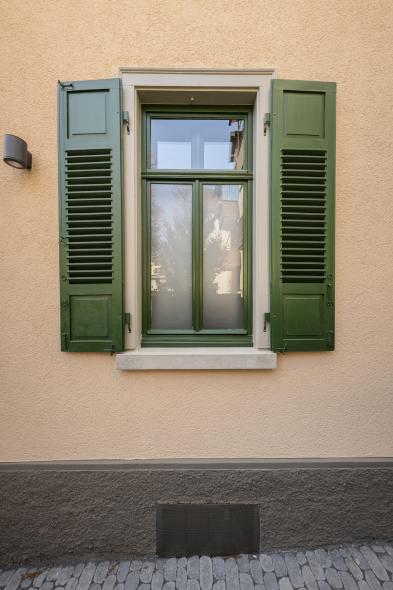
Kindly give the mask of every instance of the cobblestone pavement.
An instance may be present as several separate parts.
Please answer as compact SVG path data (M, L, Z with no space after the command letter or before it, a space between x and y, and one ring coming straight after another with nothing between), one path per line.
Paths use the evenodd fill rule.
M163 559L153 558L142 558L117 561L88 561L77 563L67 563L48 566L28 566L16 568L0 567L0 590L216 590L393 590L393 544L355 546L347 545L325 549L267 553L256 555L241 555L229 558L201 556Z

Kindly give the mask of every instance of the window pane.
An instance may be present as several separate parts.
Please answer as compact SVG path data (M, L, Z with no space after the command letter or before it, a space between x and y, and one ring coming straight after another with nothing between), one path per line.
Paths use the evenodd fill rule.
M156 329L192 329L192 189L191 185L153 183L151 187L151 328Z
M230 329L243 328L244 323L243 274L244 257L243 238L243 186L230 184L203 185L203 328L208 329Z
M155 169L209 169L240 170L244 169L244 120L239 118L233 119L215 119L211 118L199 119L153 119L151 121L151 161L150 168Z

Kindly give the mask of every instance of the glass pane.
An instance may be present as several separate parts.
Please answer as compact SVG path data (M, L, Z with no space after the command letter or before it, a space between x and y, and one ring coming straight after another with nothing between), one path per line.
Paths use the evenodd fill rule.
M207 118L203 119L151 119L151 169L209 169L240 170L244 169L244 119L238 118L218 119Z
M243 328L244 322L243 275L244 259L243 234L243 186L231 184L203 185L203 328L208 329L230 329Z
M192 329L192 185L161 184L155 183L151 185L151 328L156 329Z

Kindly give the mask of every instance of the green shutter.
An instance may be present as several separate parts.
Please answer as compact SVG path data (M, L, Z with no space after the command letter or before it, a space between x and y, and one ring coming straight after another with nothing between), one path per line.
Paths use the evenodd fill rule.
M334 230L335 186L335 101L336 85L332 83L301 81L274 80L272 90L272 121L271 234L271 321L272 349L276 351L313 351L334 349Z
M119 351L123 349L123 306L122 219L121 134L121 85L119 79L59 83L58 99L59 113L59 180L60 216L61 350L66 351Z

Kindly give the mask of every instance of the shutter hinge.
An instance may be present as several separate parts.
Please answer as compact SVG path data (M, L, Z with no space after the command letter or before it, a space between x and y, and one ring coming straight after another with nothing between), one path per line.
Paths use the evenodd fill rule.
M128 333L131 333L131 314L128 312L127 311L124 315L124 323L127 325L128 329Z
M270 323L271 319L271 315L270 312L265 312L264 315L263 331L266 332L267 327L267 323Z
M333 341L333 337L334 331L332 330L328 330L327 333L327 344L330 348L332 345Z
M126 124L127 134L130 135L130 125L129 112L127 111L123 111L122 114L122 118L123 124Z
M264 118L264 136L266 136L267 132L267 127L270 127L271 121L271 114L269 113L265 113Z
M68 350L68 334L66 333L62 333L62 349L64 350Z
M58 79L58 83L62 90L65 90L63 89L73 87L73 83L68 83L62 82L59 80Z

